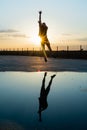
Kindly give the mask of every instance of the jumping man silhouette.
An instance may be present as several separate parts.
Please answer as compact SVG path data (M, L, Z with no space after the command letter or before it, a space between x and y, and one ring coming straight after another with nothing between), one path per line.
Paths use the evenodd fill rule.
M49 40L48 40L47 36L47 32L48 28L46 24L46 23L43 22L42 24L41 17L42 12L40 10L39 12L39 22L38 20L39 26L39 35L41 39L41 46L43 51L45 62L47 62L47 56L45 50L45 44L47 46L50 52L52 52L52 51Z

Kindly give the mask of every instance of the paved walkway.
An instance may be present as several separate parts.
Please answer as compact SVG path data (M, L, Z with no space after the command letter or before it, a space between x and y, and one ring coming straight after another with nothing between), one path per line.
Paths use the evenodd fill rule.
M72 71L83 72L87 72L87 60L80 60L64 59L48 58L48 62L45 63L43 57L37 57L21 56L0 56L0 71Z

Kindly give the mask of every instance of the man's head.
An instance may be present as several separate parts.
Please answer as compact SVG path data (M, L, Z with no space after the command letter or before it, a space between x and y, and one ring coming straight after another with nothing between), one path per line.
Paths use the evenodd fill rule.
M41 23L44 25L42 26L46 26L46 23L45 22Z

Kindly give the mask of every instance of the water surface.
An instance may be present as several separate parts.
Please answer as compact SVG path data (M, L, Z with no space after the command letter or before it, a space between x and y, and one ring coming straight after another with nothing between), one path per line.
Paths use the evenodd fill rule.
M39 116L40 116L38 112L39 108L39 102L38 97L40 97L40 92L44 75L44 72L0 72L0 129L5 130L8 128L12 130L15 129L22 130L81 130L86 130L87 128L87 73L73 72L47 72L45 87L47 87L51 78L52 75L56 74L52 82L50 90L48 94L47 100L48 106L41 114L41 117L42 121L39 121Z

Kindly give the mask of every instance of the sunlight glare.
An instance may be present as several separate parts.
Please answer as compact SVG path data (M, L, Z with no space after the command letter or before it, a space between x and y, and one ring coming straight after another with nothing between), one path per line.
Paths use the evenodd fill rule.
M30 39L31 42L36 45L40 45L41 40L39 36L35 35L37 36L32 36Z

